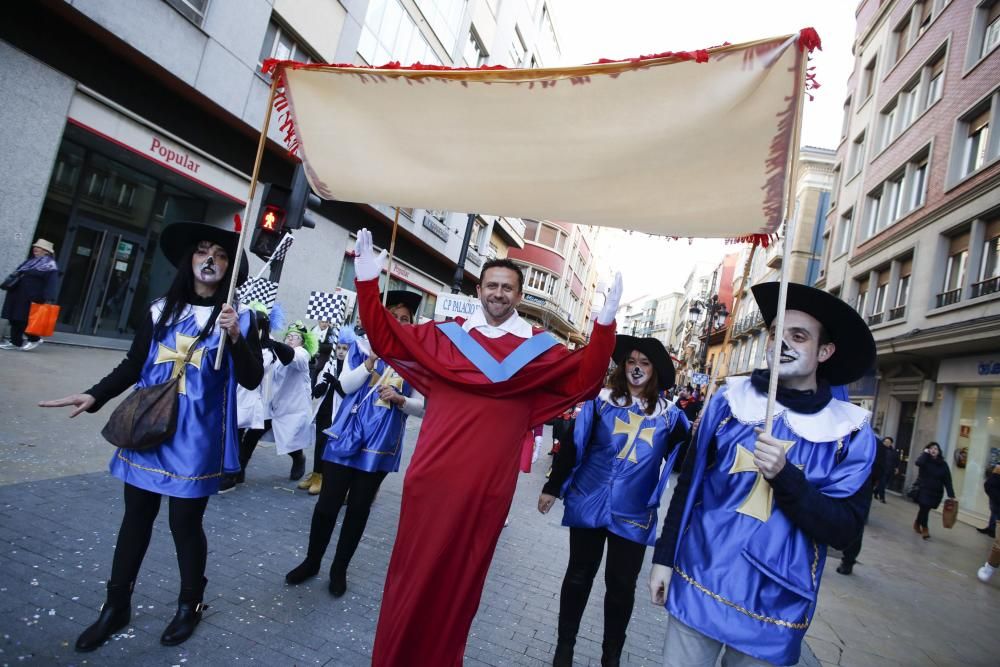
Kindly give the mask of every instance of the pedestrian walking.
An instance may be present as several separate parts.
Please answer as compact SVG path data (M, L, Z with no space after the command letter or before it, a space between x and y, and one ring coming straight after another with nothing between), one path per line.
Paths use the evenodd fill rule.
M317 574L333 533L340 509L346 502L347 506L330 573L329 592L336 597L342 596L347 590L347 569L363 534L376 493L387 474L399 470L407 416L423 416L423 398L390 366L372 353L367 337L363 336L352 345L339 380L345 395L333 424L324 434L328 436L323 456L323 482L312 517L306 559L286 575L286 584L297 585ZM408 326L417 314L421 296L413 292L398 290L386 294L386 307L397 322Z
M990 517L987 526L983 528L977 528L978 532L982 533L994 538L996 537L996 525L997 521L1000 516L1000 465L995 465L990 472L984 484L984 490L988 497L990 512Z
M930 539L928 524L929 513L931 509L935 509L940 505L946 490L949 498L955 498L950 469L947 463L941 455L940 445L936 442L930 442L915 463L919 471L917 481L917 495L916 500L919 506L919 510L913 525L914 531L921 535L925 541Z
M2 289L7 291L0 317L7 320L9 324L9 340L0 342L0 349L30 351L41 345L42 339L37 336L25 333L32 303L56 303L59 281L58 267L54 257L55 248L51 242L44 239L38 239L31 247L30 256L15 269L3 282Z
M874 497L884 503L886 503L885 492L888 484L892 477L896 472L899 462L899 454L895 447L893 438L889 436L882 438L881 445L877 451L876 461L873 471L873 475L875 482L875 492ZM874 476L877 470L879 474L876 478Z
M115 548L106 600L96 621L77 638L76 649L82 652L93 651L130 621L132 591L152 534L152 528L164 495L169 497L169 522L180 573L180 590L176 614L161 636L163 645L178 645L190 637L201 619L206 583L207 542L201 522L210 496L217 492L223 475L238 471L236 384L252 389L260 383L263 372L259 342L248 311L238 313L224 300L237 255L238 234L199 223L176 223L165 228L160 240L163 253L178 271L165 297L154 301L125 358L110 374L84 393L39 403L43 407L74 406L71 417L98 410L114 397L134 386L149 387L181 376L177 397L177 425L175 433L160 445L141 450L117 449L110 461L110 473L124 482L124 513ZM226 358L219 371L213 364L223 334L226 338Z
M545 515L560 496L565 506L562 524L569 527L569 560L561 587L557 642L552 664L557 667L571 667L581 619L607 544L607 559L605 568L604 623L601 666L618 667L634 603L636 583L647 548L655 543L657 510L679 448L688 435L689 424L683 412L660 395L660 391L674 382L674 367L664 346L657 339L618 335L612 359L617 363L609 388L602 389L596 398L586 403L576 419L573 437L560 450L553 465L553 472L539 496L538 510Z

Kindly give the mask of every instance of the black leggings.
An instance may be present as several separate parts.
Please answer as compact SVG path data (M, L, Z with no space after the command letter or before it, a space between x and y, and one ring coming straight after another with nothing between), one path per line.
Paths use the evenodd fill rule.
M160 509L161 495L126 483L124 487L124 498L125 510L118 536L112 565L111 584L119 586L131 586L136 579L151 538L154 522ZM207 542L203 529L202 521L209 497L195 498L169 497L169 525L175 545L180 574L182 595L186 592L202 592L207 559Z
M594 578L602 562L605 540L609 546L605 571L606 593L604 599L604 649L612 648L619 651L624 644L626 632L634 604L636 582L643 563L646 546L621 537L604 529L570 528L570 550L569 561L561 589L558 637L560 643L571 643L575 641L583 613L588 600Z
M241 470L244 474L248 464L261 438L271 427L271 420L266 420L263 429L240 429L239 434L239 457ZM295 451L288 454L294 461L305 455L300 451Z
M340 509L346 502L347 506L338 541L332 568L346 570L362 537L376 493L387 474L386 472L368 472L323 460L323 482L311 521L307 559L319 563L322 559L329 544Z
M331 424L329 419L322 420L317 417L316 424L315 435L314 458L313 473L323 473L323 454L328 437L323 431L329 428Z
M928 526L929 513L932 508L932 506L920 504L918 514L916 520L917 525L926 529Z

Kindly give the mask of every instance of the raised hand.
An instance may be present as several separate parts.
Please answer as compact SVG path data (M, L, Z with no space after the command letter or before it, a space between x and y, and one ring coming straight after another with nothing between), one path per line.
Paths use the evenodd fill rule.
M605 304L597 317L597 322L602 325L608 325L615 320L615 316L619 306L623 290L622 277L621 273L617 272L605 300Z
M384 249L378 256L375 256L371 232L363 227L358 233L355 248L355 257L354 261L356 280L363 281L377 279L380 275L387 257L387 253Z

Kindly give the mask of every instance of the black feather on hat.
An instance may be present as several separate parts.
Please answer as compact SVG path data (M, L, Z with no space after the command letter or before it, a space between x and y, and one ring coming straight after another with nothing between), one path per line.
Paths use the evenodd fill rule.
M667 389L675 383L675 368L669 354L661 341L651 337L641 338L628 335L617 335L615 347L611 357L616 365L621 365L633 350L639 351L649 359L656 371L658 385L660 389Z
M817 368L817 375L825 379L832 385L846 385L862 377L875 366L876 345L869 327L855 309L833 294L797 283L789 283L785 310L797 310L812 316L822 325L835 348L834 354ZM779 289L779 282L768 282L752 286L752 292L766 324L769 328L777 313Z

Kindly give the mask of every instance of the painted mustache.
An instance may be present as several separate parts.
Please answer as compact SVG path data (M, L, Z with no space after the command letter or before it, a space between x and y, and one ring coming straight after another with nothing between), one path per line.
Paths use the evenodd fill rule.
M794 350L783 340L782 341L780 359L781 363L787 363L797 361L800 355Z
M204 273L210 273L214 275L216 272L215 263L213 258L209 257L199 266L199 272Z
M645 377L645 372L641 369L637 367L632 370L630 374L633 380L640 380Z

